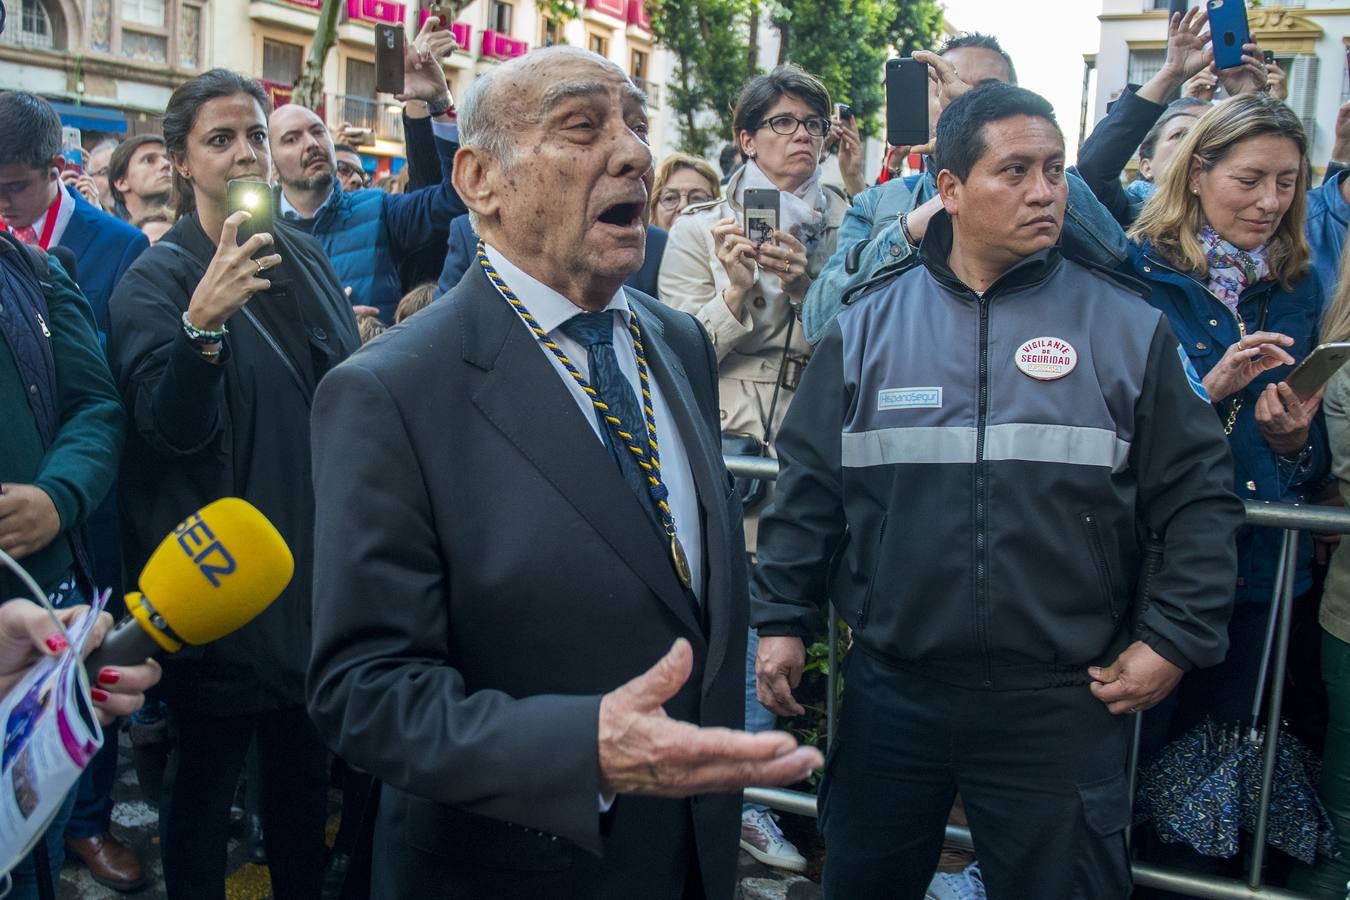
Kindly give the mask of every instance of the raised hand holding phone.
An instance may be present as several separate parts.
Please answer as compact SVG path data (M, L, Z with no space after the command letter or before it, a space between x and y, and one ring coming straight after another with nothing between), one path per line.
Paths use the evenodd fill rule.
M403 57L402 89L394 93L399 101L418 100L434 105L453 102L440 61L454 52L459 46L452 32L440 26L440 16L428 16L411 44L406 47Z
M266 270L280 264L282 257L274 253L255 259L254 254L273 245L273 236L266 232L256 233L239 243L239 229L251 216L243 209L231 213L224 221L217 250L191 297L186 315L192 326L203 331L219 331L228 319L256 293L270 288L272 283L263 277Z

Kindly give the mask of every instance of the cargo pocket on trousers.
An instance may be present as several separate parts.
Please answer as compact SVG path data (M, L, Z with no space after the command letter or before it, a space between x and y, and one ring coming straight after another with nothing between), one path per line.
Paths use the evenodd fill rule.
M1128 783L1126 774L1122 773L1102 780L1078 786L1084 821L1091 831L1103 838L1122 831L1128 826L1131 812L1128 794Z

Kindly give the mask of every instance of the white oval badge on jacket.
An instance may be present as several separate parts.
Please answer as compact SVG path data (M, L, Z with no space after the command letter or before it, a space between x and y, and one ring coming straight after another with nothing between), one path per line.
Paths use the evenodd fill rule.
M1015 361L1018 369L1027 376L1039 380L1054 380L1065 377L1074 370L1078 361L1077 351L1065 340L1050 336L1043 336L1025 342L1016 350Z

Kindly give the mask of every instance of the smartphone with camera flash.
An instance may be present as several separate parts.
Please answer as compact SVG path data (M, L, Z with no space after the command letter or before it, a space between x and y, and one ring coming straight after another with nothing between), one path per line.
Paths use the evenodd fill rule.
M240 243L255 234L272 231L274 219L273 205L274 201L271 187L267 182L242 179L237 179L227 182L227 216L241 210L249 212L250 218L239 227L238 236Z
M885 66L886 118L886 140L891 146L909 147L928 143L930 138L929 123L929 80L927 64L907 57L888 60Z
M377 92L393 94L402 94L404 90L404 73L405 35L403 25L381 24L375 26L374 32L375 44L375 65L376 71L375 88Z
M755 246L774 242L774 231L779 228L780 208L780 192L774 189L756 189L748 188L744 193L744 223L746 236Z
M1234 68L1242 65L1243 45L1251 41L1245 0L1208 0L1206 5L1215 63L1219 69Z
M1285 381L1301 399L1307 400L1340 369L1345 363L1350 362L1350 342L1332 342L1317 346L1295 369Z
M854 118L853 112L849 104L841 103L836 103L836 115L841 121L846 122Z

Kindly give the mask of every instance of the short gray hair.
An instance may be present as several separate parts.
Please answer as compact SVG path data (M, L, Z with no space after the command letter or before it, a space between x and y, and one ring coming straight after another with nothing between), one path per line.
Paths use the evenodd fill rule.
M542 109L522 109L515 105L501 102L494 96L501 81L529 66L538 65L558 56L583 57L608 66L627 79L627 74L613 61L585 49L568 45L557 45L536 49L507 63L495 67L476 78L457 104L456 114L461 147L476 150L493 159L508 169L515 163L515 133L520 127L538 122ZM469 210L470 225L478 232L479 224L476 212Z

